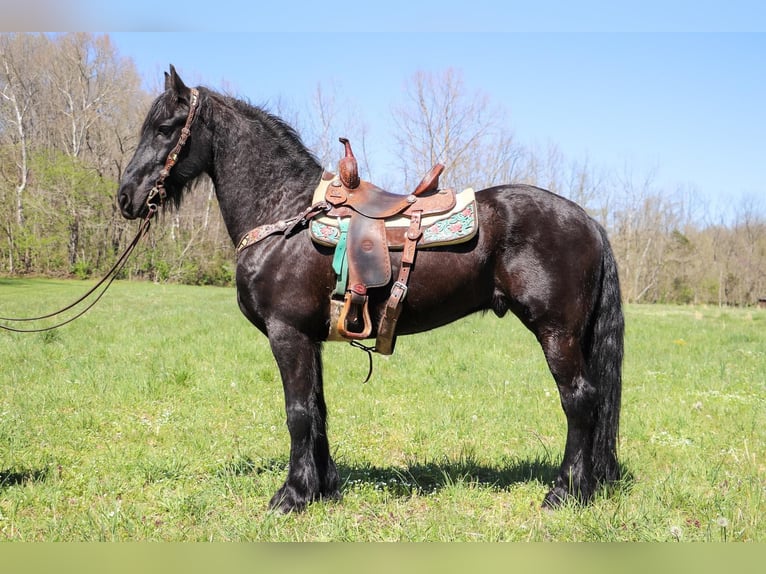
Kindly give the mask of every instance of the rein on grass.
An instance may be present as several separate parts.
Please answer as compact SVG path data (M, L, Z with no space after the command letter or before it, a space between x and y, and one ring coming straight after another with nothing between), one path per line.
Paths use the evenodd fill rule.
M147 214L142 222L136 235L124 252L112 267L98 283L77 300L57 311L37 317L25 318L14 318L0 317L0 321L13 323L37 321L55 317L75 307L86 300L103 286L103 288L85 308L69 319L63 320L52 326L28 329L12 327L0 323L0 329L8 331L23 333L36 333L50 331L70 323L84 314L99 301L124 266L133 251L141 239L149 231L151 219L163 203L167 195L164 184L188 139L191 125L195 117L199 101L197 89L191 89L191 96L189 110L185 125L174 148L170 152L155 184L150 191L146 200Z
M38 317L18 318L0 317L0 321L14 323L39 321L45 319L56 317L74 308L85 301L95 293L96 297L74 316L50 326L38 328L23 328L13 327L0 323L0 329L20 333L37 333L50 331L70 323L83 315L95 305L106 292L126 263L129 257L142 238L148 233L151 223L151 219L157 211L157 204L147 202L149 210L141 224L136 235L119 258L100 281L77 300L58 310ZM104 288L97 293L100 287Z

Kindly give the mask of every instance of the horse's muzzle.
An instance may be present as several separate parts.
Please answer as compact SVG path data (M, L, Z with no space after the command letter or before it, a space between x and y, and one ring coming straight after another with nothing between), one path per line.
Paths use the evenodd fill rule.
M146 207L143 202L139 203L134 202L135 194L128 193L127 190L120 189L117 196L117 203L123 217L129 220L133 220L143 215L146 210Z

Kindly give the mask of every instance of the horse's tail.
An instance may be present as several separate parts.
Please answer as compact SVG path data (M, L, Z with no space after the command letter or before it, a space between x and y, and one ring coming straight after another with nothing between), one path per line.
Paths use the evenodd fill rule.
M592 311L589 343L584 353L592 381L597 385L599 396L592 459L592 464L595 477L600 482L617 480L621 477L617 454L619 424L621 405L622 367L624 344L624 322L618 273L616 261L605 230L599 226L603 244L601 285L599 294Z

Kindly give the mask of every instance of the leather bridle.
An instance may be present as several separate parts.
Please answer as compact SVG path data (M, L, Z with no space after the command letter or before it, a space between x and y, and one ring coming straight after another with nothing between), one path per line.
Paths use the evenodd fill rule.
M180 153L185 145L190 134L191 126L196 116L199 103L199 91L195 88L190 88L190 96L189 109L185 124L177 142L173 149L169 152L164 166L155 184L150 191L147 197L146 204L151 214L157 211L157 209L163 205L167 195L164 185L165 180L169 175L171 170L176 163ZM159 203L155 202L159 197Z

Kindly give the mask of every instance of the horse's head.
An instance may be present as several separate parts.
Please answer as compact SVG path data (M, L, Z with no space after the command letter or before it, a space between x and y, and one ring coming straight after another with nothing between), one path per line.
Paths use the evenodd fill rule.
M117 195L117 200L123 216L130 219L144 216L150 210L149 203L158 206L166 199L179 202L183 187L206 169L208 163L210 134L202 122L193 120L198 114L199 96L196 90L187 88L171 64L169 73L165 73L165 91L154 101L141 129L140 139L136 150L123 175Z

